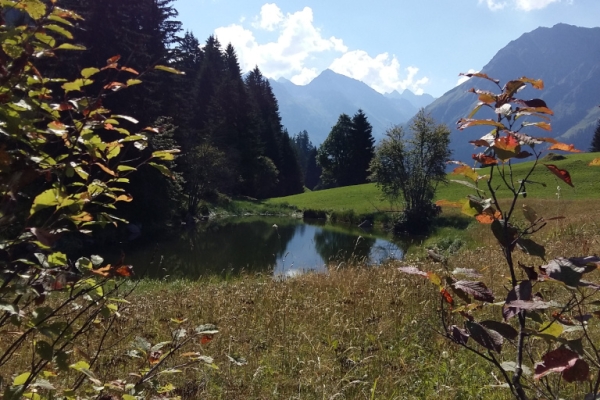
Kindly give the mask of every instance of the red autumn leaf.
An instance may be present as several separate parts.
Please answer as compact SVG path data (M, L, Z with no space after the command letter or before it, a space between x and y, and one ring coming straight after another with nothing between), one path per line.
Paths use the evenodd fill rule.
M511 134L507 134L507 135L499 138L495 140L494 144L494 148L508 151L516 153L520 145L519 140Z
M556 166L552 164L544 164L550 171L566 183L572 187L574 187L569 172L566 170L561 169Z
M513 80L506 83L503 89L503 94L505 98L510 98L518 91L523 87L526 86L524 82L520 80Z
M130 277L134 275L133 269L133 265L122 265L115 270L115 275L123 277Z
M491 156L486 155L482 153L478 153L480 154L473 154L472 157L474 160L482 164L484 166L495 165L499 164L496 158Z
M115 63L120 60L121 56L120 55L116 55L114 56L113 56L108 59L107 60L107 65Z
M123 83L114 81L104 86L104 89L116 91L121 89L125 87L127 87L127 85Z
M559 348L546 354L542 357L542 361L535 366L535 373L534 378L537 380L550 373L555 372L561 373L566 370L575 366L576 363L579 358L578 354L566 348Z
M212 341L214 335L203 335L202 337L201 335L200 343L203 345L209 343L211 341Z
M446 289L442 288L441 290L440 288L440 292L446 302L452 306L455 304L451 295Z
M581 150L575 149L573 144L568 145L564 143L559 142L552 145L549 149L550 150L559 150L564 151L577 153L581 152Z
M587 362L581 359L577 359L574 365L563 372L562 375L563 379L567 382L570 383L578 381L579 382L584 382L589 380L589 374L590 370Z

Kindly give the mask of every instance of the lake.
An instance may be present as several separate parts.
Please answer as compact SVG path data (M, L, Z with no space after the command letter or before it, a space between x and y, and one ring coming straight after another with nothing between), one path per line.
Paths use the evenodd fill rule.
M184 277L193 279L208 275L228 276L246 272L262 272L284 277L291 276L307 271L326 271L326 264L333 263L341 267L348 263L358 261L376 265L386 260L403 258L402 244L392 242L385 233L346 225L335 225L321 221L304 221L300 219L271 217L236 217L208 221L199 224L192 228L183 228L178 234L161 238L150 243L126 243L126 263L134 265L136 276L156 278L177 278ZM104 254L108 263L119 257L120 248Z

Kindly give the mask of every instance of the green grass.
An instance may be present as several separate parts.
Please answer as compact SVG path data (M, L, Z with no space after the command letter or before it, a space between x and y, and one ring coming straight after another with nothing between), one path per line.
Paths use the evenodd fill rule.
M589 162L599 155L591 153L568 155L565 160L553 161L548 163L569 171L575 188L572 188L552 174L545 166L539 165L529 179L538 184L531 184L526 187L528 196L540 199L557 199L557 187L560 186L560 199L565 200L574 200L595 198L600 197L600 167L588 167ZM272 205L279 204L285 204L302 209L316 209L334 211L354 210L357 214L391 210L396 209L386 200L375 184L359 185L304 193L296 195L271 199L263 203ZM438 189L436 199L458 200L475 191L458 183L451 182L446 185L441 185ZM533 162L519 163L511 168L515 182L523 178L531 166ZM510 196L510 191L500 188L497 195L501 198L506 198ZM448 180L469 180L461 176L449 174ZM494 181L496 186L502 183L499 176L495 174ZM489 194L485 181L481 181L481 188ZM507 166L505 170L507 179L510 179L510 170ZM478 174L483 175L488 173L485 169L480 169Z

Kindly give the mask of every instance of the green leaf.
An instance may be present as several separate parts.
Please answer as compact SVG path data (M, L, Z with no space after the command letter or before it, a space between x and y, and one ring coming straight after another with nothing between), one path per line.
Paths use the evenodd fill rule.
M85 86L89 85L93 83L93 80L87 79L76 79L75 81L64 83L61 87L65 90L65 94L71 91L80 91L83 86Z
M28 13L34 20L38 20L44 16L46 12L46 6L42 1L38 0L22 0L15 5L15 8L20 9Z
M31 375L30 371L19 375L13 380L13 386L17 386L24 385L28 379Z
M51 36L44 33L38 32L34 35L36 39L50 47L54 47L56 44L56 40Z
M185 73L185 72L177 70L177 69L170 67L162 65L157 65L153 68L155 69L164 71L175 74L184 75Z
M123 394L122 397L123 400L136 400L138 399L134 396L127 394Z
M55 50L75 50L80 51L87 50L87 48L85 46L81 45L77 45L69 43L64 43L55 48Z
M148 164L153 167L160 171L162 174L168 177L173 178L173 175L169 168L164 165L155 163L153 162L149 162Z
M159 150L152 153L152 157L160 159L164 161L169 161L174 160L175 156L174 155L175 153L179 153L179 149L173 149L171 150Z
M69 39L73 39L73 34L63 27L57 25L51 24L48 25L45 25L44 28L45 28L58 33L68 38Z
M81 371L85 369L89 370L90 366L87 362L83 361L80 361L76 363L69 366L71 368L77 371Z
M135 85L143 83L142 82L142 81L138 79L128 79L126 82L127 86L131 86Z
M51 14L52 15L48 16L48 20L50 20L64 24L64 25L73 26L73 24L69 21L57 15Z
M67 257L64 253L60 252L54 252L48 256L48 262L52 267L63 266L67 264Z
M4 311L7 312L12 315L18 314L18 306L12 304L0 299L0 311Z
M556 339L562 334L564 329L561 324L554 321L549 321L541 326L537 334L543 337L547 337Z
M52 188L44 191L37 196L34 200L32 206L30 210L30 216L42 209L49 207L58 206L60 203L58 190L56 188Z
M85 78L89 78L94 75L101 71L97 68L84 68L81 72L82 77Z

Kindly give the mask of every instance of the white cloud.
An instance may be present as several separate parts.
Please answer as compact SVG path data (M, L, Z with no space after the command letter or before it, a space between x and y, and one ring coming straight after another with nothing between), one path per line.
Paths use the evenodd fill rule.
M479 4L485 3L491 11L496 11L501 10L511 4L514 8L525 11L530 11L542 9L548 6L553 3L564 2L568 4L572 4L574 0L510 0L506 1L496 0L478 0Z
M256 23L252 25L256 28L261 28L269 31L273 31L284 19L284 15L280 9L276 4L272 3L268 3L261 6L260 16L260 20Z
M305 64L309 59L320 53L343 53L348 50L341 39L333 37L327 38L323 37L320 30L313 25L313 11L308 7L294 13L284 15L275 4L265 4L261 10L261 16L257 24L253 24L254 27L276 31L278 35L276 40L262 44L258 42L252 31L236 24L215 29L215 35L223 45L232 43L237 52L241 67L245 71L252 70L257 64L264 75L276 79L282 76L287 77L296 77L297 80L303 81L311 74L305 70L310 68Z
M415 67L408 67L405 69L406 75L402 78L400 64L397 58L386 53L379 54L373 58L363 50L356 50L347 52L333 61L329 68L335 72L342 74L361 81L367 84L381 93L385 93L397 90L401 92L407 88L417 94L423 94L422 86L428 82L428 78L424 77L415 81L415 78L419 70Z
M329 69L364 82L380 92L401 91L407 88L418 94L423 92L422 86L429 82L425 76L417 80L418 68L409 67L402 70L399 62L395 56L383 53L373 57L361 50L350 51L341 38L332 37L324 37L320 29L314 26L312 9L308 7L296 12L284 14L275 3L266 3L261 8L260 15L254 18L248 29L242 23L216 29L214 33L223 46L231 42L236 50L242 71L249 71L257 65L265 76L276 79L284 77L297 84L307 84L313 79L330 63ZM259 43L252 29L272 32L277 37L271 41Z

